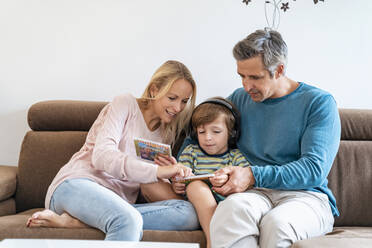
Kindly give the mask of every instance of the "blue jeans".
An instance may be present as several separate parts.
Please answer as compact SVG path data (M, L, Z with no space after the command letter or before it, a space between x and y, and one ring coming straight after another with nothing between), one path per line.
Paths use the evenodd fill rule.
M53 194L50 203L50 209L58 214L66 212L88 225L96 228L107 234L105 240L139 241L142 237L142 229L163 230L194 230L199 228L199 224L197 215L191 203L183 200L169 200L151 203L139 204L130 204L124 200L112 191L104 187L89 179L81 178L76 179L69 179L60 184Z

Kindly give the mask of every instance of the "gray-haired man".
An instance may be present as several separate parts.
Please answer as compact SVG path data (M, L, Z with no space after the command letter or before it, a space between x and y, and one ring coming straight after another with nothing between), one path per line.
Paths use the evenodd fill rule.
M334 223L334 215L338 215L334 197L327 185L327 177L338 149L340 137L340 121L337 107L334 99L329 93L304 83L292 80L285 75L287 59L287 46L278 32L264 29L256 31L235 45L233 53L237 63L237 72L241 76L243 86L232 93L229 98L241 111L241 135L238 146L253 166L248 167L229 167L219 170L216 178L210 179L216 192L228 197L219 204L211 223L211 242L213 247L289 247L295 241L321 235L331 231ZM214 184L218 176L228 174L228 180L224 185Z

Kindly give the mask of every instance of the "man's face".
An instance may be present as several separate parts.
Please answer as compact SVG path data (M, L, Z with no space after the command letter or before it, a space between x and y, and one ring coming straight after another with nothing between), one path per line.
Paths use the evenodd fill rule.
M237 61L237 72L241 77L243 86L245 90L251 97L253 101L257 102L261 102L269 98L277 98L276 93L278 90L278 75L277 71L274 76L271 78L269 71L266 70L263 64L261 56L257 56L249 59Z

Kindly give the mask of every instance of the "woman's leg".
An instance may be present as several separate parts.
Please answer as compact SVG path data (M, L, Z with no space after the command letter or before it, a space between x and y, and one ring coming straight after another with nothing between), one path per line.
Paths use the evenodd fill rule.
M207 240L207 248L211 247L210 242L210 223L213 215L217 206L217 203L208 185L202 181L194 181L189 184L186 189L186 193L189 200L192 203L196 210L197 214L199 218L200 224L206 236Z
M53 194L51 202L51 209L58 215L62 215L66 213L86 224L93 227L97 228L106 233L106 240L118 240L137 241L141 239L143 221L139 212L130 204L121 198L112 191L88 179L71 179L61 183Z
M168 200L150 203L138 204L132 205L141 213L143 220L143 229L158 230L176 230L181 231L188 230L195 230L200 228L197 216L194 208L190 202L183 200L171 199L173 200Z

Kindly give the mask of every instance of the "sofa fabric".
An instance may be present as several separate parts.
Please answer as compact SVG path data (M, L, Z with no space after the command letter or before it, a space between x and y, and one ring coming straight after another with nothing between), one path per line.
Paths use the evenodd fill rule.
M45 101L37 103L31 106L28 113L28 121L31 131L27 132L22 143L18 167L0 166L0 239L11 238L52 238L85 239L104 239L104 234L99 230L92 228L64 229L60 228L27 228L25 224L27 219L36 211L44 208L44 200L47 189L57 172L84 143L87 133L100 111L108 102L70 101L60 101ZM372 247L372 213L369 202L372 197L372 110L339 109L342 129L340 147L332 168L328 177L329 185L337 200L337 206L340 212L340 217L336 218L334 231L324 236L296 242L292 247ZM201 247L205 247L205 238L202 230L183 232L185 231L166 231L144 230L143 241L182 242L194 242L199 243ZM178 149L174 149L175 154ZM181 139L178 144L182 143Z

